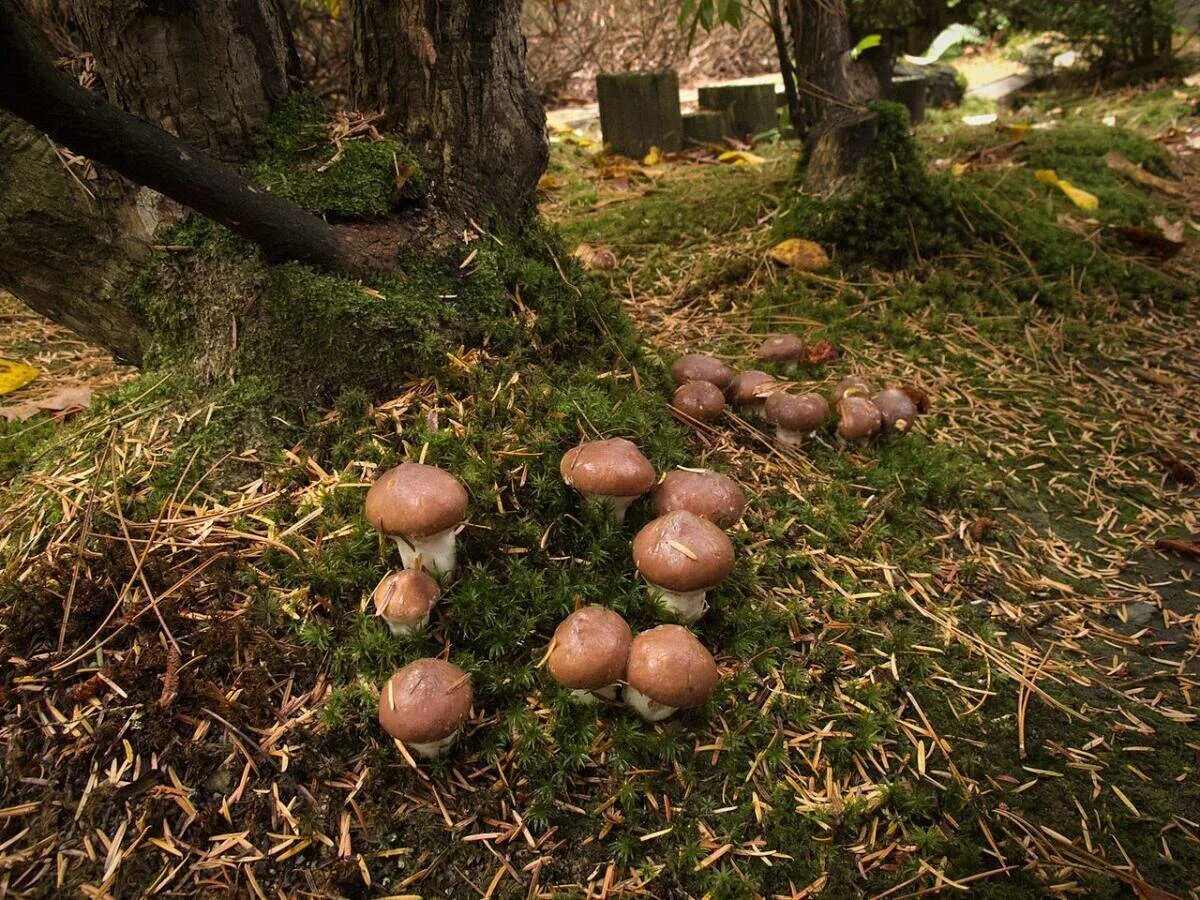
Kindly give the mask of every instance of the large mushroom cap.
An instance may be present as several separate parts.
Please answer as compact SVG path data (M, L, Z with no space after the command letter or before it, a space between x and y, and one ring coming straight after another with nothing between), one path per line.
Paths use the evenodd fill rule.
M561 460L560 471L567 484L586 494L622 497L636 497L648 491L655 484L656 474L653 466L633 442L619 438L582 443L566 452Z
M468 502L467 490L453 475L439 468L415 463L404 463L381 475L368 491L365 506L365 514L370 524L383 534L420 538L436 534L458 525L464 518Z
M458 666L440 659L426 658L417 660L396 672L383 687L380 693L379 710L380 724L389 735L406 743L422 744L442 741L461 728L469 715L474 698L469 678Z
M873 404L880 410L884 430L905 433L911 429L918 414L917 406L906 392L899 388L889 388L875 394L871 399Z
M746 507L746 496L735 481L727 476L707 470L676 469L666 475L654 492L654 508L659 516L678 510L685 510L710 521L722 528L733 527L740 519Z
M882 427L882 413L867 397L855 394L845 396L838 405L839 420L838 435L846 441L861 441L878 434Z
M875 391L869 382L858 376L852 375L841 380L836 386L831 396L831 403L836 408L845 396L855 395L864 397L868 397Z
M662 625L639 634L633 641L630 650L626 678L629 685L656 702L675 708L694 708L702 705L711 695L719 679L719 673L712 655L686 628L676 625Z
M708 589L718 584L731 573L734 565L734 548L728 536L713 523L685 510L676 510L651 521L635 537L633 543L633 559L638 570L649 583L668 591L681 593Z
M772 334L767 337L759 347L756 355L758 360L762 362L783 364L799 362L804 352L804 343L798 336L791 334Z
M435 580L423 571L406 569L388 573L375 589L373 596L376 614L387 620L411 627L419 624L425 620L442 592Z
M711 421L723 412L726 404L724 394L716 385L705 381L696 381L683 384L675 391L671 406L679 412L693 419L703 422Z
M578 690L594 690L614 684L622 679L627 661L632 634L630 627L618 613L602 607L590 606L579 609L568 617L556 628L548 661L549 673L563 686Z
M731 403L740 406L760 404L776 383L774 378L767 373L757 370L750 370L735 376L726 390L726 396Z
M727 387L733 377L733 371L722 362L710 356L699 354L689 354L681 357L671 366L671 376L678 385L699 381L712 383L722 390Z
M812 393L796 396L780 392L772 395L765 402L764 413L767 420L788 431L811 432L820 428L829 415L829 406L823 397Z

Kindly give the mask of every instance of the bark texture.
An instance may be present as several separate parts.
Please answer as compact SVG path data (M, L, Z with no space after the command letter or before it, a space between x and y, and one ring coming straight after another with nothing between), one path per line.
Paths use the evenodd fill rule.
M849 52L852 48L846 0L787 0L786 10L794 49L794 67L800 113L796 126L805 135L832 111L847 109L850 105Z
M534 209L536 186L548 160L544 110L525 73L525 44L520 29L521 0L352 0L354 43L352 79L353 102L360 110L384 110L386 126L404 139L423 164L438 206L486 225L526 216Z

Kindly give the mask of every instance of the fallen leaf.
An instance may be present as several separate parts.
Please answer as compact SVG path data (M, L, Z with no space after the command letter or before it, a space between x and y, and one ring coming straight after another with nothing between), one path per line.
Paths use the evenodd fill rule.
M1105 155L1104 159L1109 168L1126 175L1135 181L1141 184L1175 196L1183 195L1182 189L1171 180L1158 176L1146 171L1143 167L1132 162L1118 152L1113 151Z
M951 174L955 177L960 177L966 173L969 168L969 164L960 162L956 162L951 165L950 170Z
M37 369L23 363L4 359L0 359L0 395L11 393L34 380L39 374Z
M93 396L93 389L86 387L66 387L47 397L0 409L0 417L10 421L22 422L42 412L54 412L57 418L64 419L89 407Z
M1170 240L1162 232L1133 226L1113 226L1112 230L1129 243L1163 260L1169 260L1179 253L1185 245L1181 242Z
M1200 559L1200 542L1189 540L1161 539L1154 542L1155 549L1165 552L1169 552Z
M799 269L805 271L814 271L827 267L830 263L830 258L824 249L818 244L812 241L798 238L791 238L783 241L772 248L768 252L768 257L775 262L785 266Z
M612 250L604 247L595 247L585 243L579 245L573 253L585 270L611 270L617 267L618 261Z
M1110 115L1105 116L1102 120L1102 124L1108 127L1115 127L1117 123L1116 115Z
M1197 484L1197 474L1189 465L1169 452L1163 451L1157 455L1156 459L1159 463L1171 476L1179 484L1189 486Z
M1069 181L1059 178L1053 169L1044 169L1035 171L1035 176L1039 181L1058 188L1079 208L1089 211L1099 209L1099 199L1094 195L1075 186Z
M549 191L559 189L564 186L564 180L558 176L550 173L547 173L542 175L538 182L537 189Z
M1183 79L1183 84L1189 87L1200 87L1200 72L1196 72L1188 76Z
M1025 123L1013 123L1000 126L999 130L1014 139L1020 141L1025 139L1032 129L1032 125Z
M662 161L662 151L656 146L652 146L643 159L643 165L647 167L653 167L659 165Z
M744 150L732 150L722 153L718 158L719 162L735 165L758 165L766 162L765 158Z
M985 517L979 517L971 525L969 529L969 533L973 540L977 542L982 542L995 525L995 520Z
M0 407L0 417L9 422L23 422L42 412L35 404L29 403L23 403L14 406Z
M1153 221L1156 226L1167 240L1182 245L1184 241L1184 233L1185 223L1182 219L1172 224L1165 216L1159 215Z
M821 340L814 343L807 343L804 348L804 359L807 365L815 366L834 361L839 358L840 352L828 340Z
M990 114L971 115L963 116L962 121L967 125L973 127L979 127L995 123L998 119L997 113L988 113Z

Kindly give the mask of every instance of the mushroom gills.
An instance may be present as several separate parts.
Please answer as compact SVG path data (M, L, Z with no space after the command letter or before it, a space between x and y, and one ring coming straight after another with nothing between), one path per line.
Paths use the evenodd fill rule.
M706 590L700 590L684 592L678 592L668 591L656 585L652 587L658 595L658 602L668 611L674 615L684 624L692 624L698 621L703 616L707 609L706 596Z
M677 711L677 707L671 707L656 701L631 686L627 685L624 690L624 697L626 704L640 715L646 721L660 721L667 718Z
M407 636L417 632L424 631L427 627L430 620L430 613L427 612L420 622L412 624L407 624L388 619L385 619L391 632L395 636Z
M619 684L613 684L592 690L576 689L571 691L572 700L585 705L592 705L597 703L601 700L616 701L618 698Z
M455 545L455 528L450 528L441 532L421 538L408 538L397 536L395 540L405 568L414 569L418 567L418 559L423 568L446 574L453 572L456 560Z
M629 496L622 496L588 493L584 492L584 496L587 501L597 503L609 511L617 522L623 522L630 507L641 495Z
M457 729L448 736L442 740L422 743L416 742L405 742L405 747L413 753L425 759L434 759L443 756L459 736L461 730Z

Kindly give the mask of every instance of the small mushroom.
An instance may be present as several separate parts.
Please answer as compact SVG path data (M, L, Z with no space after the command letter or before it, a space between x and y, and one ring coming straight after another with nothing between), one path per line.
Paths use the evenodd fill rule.
M917 406L905 391L899 388L889 388L875 394L871 399L873 404L879 409L882 417L882 428L885 433L895 432L901 434L907 433L912 427L918 414Z
M701 354L688 354L679 358L671 367L671 374L676 384L681 385L698 381L708 382L723 390L729 385L734 373L728 366L713 357Z
M857 376L852 375L845 378L837 384L830 398L831 404L835 409L844 397L856 395L868 398L874 391L873 387L865 380Z
M801 445L811 437L824 423L829 416L830 408L826 400L819 395L812 393L797 396L780 392L769 396L764 407L765 419L776 426L776 436L780 443L791 446Z
M867 397L856 394L852 394L844 397L838 405L839 422L837 432L843 440L853 443L865 442L879 434L883 421L881 412Z
M625 702L647 721L660 721L678 710L702 706L711 695L719 680L719 673L712 655L686 628L676 625L661 625L638 635L632 642L626 674Z
M710 521L722 528L730 528L740 520L746 505L745 494L736 482L727 476L704 469L681 469L669 472L655 490L653 498L656 514L660 516L679 510L685 510Z
M571 689L575 698L585 703L595 703L598 697L616 701L619 682L623 679L632 639L631 628L618 613L603 607L589 605L574 612L559 625L554 634L548 659L549 674L560 684Z
M906 394L914 404L919 414L924 415L928 413L930 408L931 402L928 392L923 388L914 384L908 384L901 383L889 385L889 388L897 388Z
M688 418L701 422L708 422L718 417L724 410L726 404L724 394L716 385L705 381L694 381L682 385L676 390L671 404L674 409Z
M707 591L717 585L731 573L734 565L734 548L728 536L713 523L685 510L676 510L654 519L635 536L633 543L633 559L638 571L659 595L660 603L681 621L690 624L701 618L707 608L705 600Z
M776 386L776 380L767 373L757 370L752 370L741 373L734 377L726 390L726 396L730 403L747 413L760 412L766 397Z
M628 440L618 438L583 443L566 452L560 462L560 471L566 483L580 492L589 501L597 502L608 509L618 522L623 521L630 505L654 485L656 476L653 466L636 445Z
M468 495L462 483L450 473L435 467L414 463L405 463L384 473L369 489L365 505L366 519L382 534L393 538L399 550L405 568L419 568L423 566L447 575L453 572L455 565L455 530L466 514Z
M385 621L394 635L402 636L424 629L428 624L432 610L441 593L438 583L424 572L412 568L388 573L376 587L373 596L376 615Z
M397 671L386 683L380 693L379 708L379 722L386 732L422 758L435 758L444 754L458 736L470 713L473 697L470 679L458 666L440 659L427 658L418 660Z
M772 334L767 337L759 347L756 356L760 362L779 365L784 371L794 371L804 354L804 343L798 336L791 334Z

